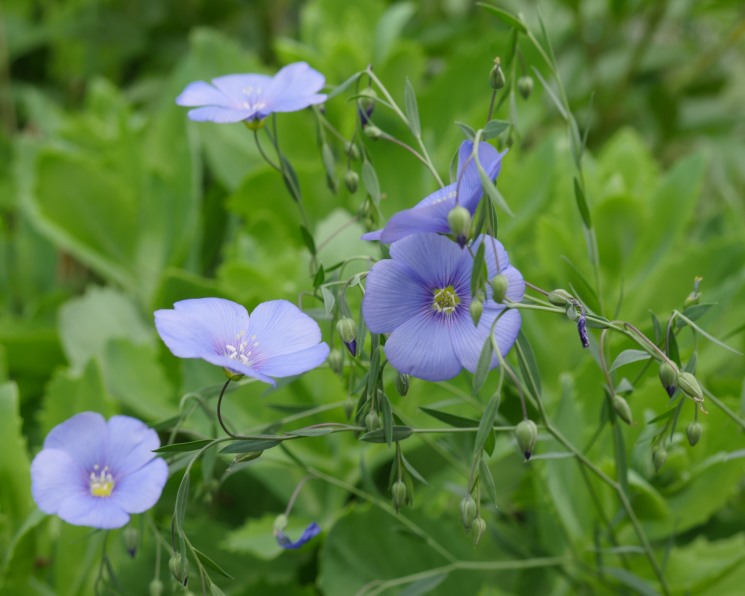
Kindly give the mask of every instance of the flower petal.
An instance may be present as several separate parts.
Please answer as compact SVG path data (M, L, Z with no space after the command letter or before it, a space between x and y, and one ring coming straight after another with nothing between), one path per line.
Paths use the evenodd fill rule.
M419 281L415 273L406 265L389 259L380 261L373 266L367 277L366 284L366 291L363 301L362 311L365 322L372 333L390 333L410 318L426 313L432 306L432 292Z
M245 102L252 101L265 97L266 92L273 78L267 75L255 74L231 74L212 79L213 85L227 97L232 101L232 108L236 109L243 107Z
M317 345L321 340L321 331L317 323L293 304L285 300L274 300L260 304L253 310L247 333L251 338L255 337L258 347L257 351L260 355L253 367L260 369L260 364L278 355L294 353Z
M160 446L160 440L156 432L139 420L128 416L112 416L108 422L108 440L103 461L115 476L115 481L118 483L127 476L134 473L157 457L152 451Z
M382 231L380 241L386 244L392 243L413 234L428 233L449 233L450 229L448 221L448 214L455 205L454 199L446 199L441 202L421 207L416 207L399 212L392 216Z
M77 461L67 452L54 448L45 448L35 456L31 466L32 494L34 500L41 510L50 514L56 514L63 503L70 499L76 499L85 498L88 491L88 481L86 468Z
M363 234L361 237L362 240L371 241L376 241L381 239L382 235L383 229L378 230L374 231Z
M272 377L280 378L297 375L301 374L317 367L325 361L329 353L329 346L325 343L319 344L293 353L274 356L264 364L259 367L260 373Z
M92 527L102 529L113 529L122 527L129 522L129 516L113 499L105 497L97 497L87 494L80 498L68 499L62 503L57 513L60 518L73 525Z
M109 498L122 510L131 514L144 512L153 507L159 499L168 477L168 466L162 458L156 457L146 465L118 480Z
M87 469L98 463L104 448L107 435L106 421L100 414L93 412L83 412L74 416L53 428L46 437L43 450L54 449L65 452L78 464L83 468Z
M209 106L197 108L189 111L188 116L192 121L201 122L208 121L218 123L233 123L242 121L250 118L255 115L255 110L237 109Z
M203 81L198 81L190 83L176 99L177 105L188 107L211 106L217 106L230 108L235 107L235 102L228 97L212 85Z
M298 549L321 532L321 528L314 522L308 526L297 540L293 542L282 532L277 533L276 537L278 545L286 549Z
M415 234L402 239L392 244L390 248L390 255L394 260L407 265L418 277L428 290L446 287L450 285L461 287L465 280L470 284L470 277L472 268L471 255L446 237L435 234Z
M506 297L513 301L518 302L522 300L525 290L525 283L520 271L511 265L509 259L508 254L501 243L492 236L482 235L473 241L472 248L474 252L483 241L485 244L485 258L489 279L490 279L499 273L504 274L508 281L508 285ZM491 298L491 288L487 286L487 293ZM495 253L498 257L498 268Z
M476 162L470 159L473 147L473 141L464 141L459 148L458 178L460 182L457 203L467 209L473 216L475 212L483 193L483 189ZM501 154L491 145L485 142L480 142L478 153L479 160L487 175L491 181L496 179L501 168L501 161L506 151Z
M306 62L298 62L284 67L273 77L264 94L264 100L270 112L286 112L299 110L311 105L321 103L326 100L326 95L317 93L325 85L325 77L319 72L312 68Z
M228 300L217 298L204 298L180 301L174 304L174 308L155 311L155 324L160 336L174 355L183 358L205 358L209 354L220 356L224 355L225 346L234 342L237 335L247 330L249 319L248 313L243 306Z
M439 315L433 314L420 315L405 322L392 332L385 345L385 353L392 366L398 371L424 380L435 381L447 380L457 375L461 369L461 365L454 351L450 336L448 321Z
M498 309L485 307L478 326L474 326L471 318L462 317L451 328L451 338L454 350L460 363L470 372L475 372L482 349L489 335L492 324L504 309L504 307ZM520 330L521 320L518 310L510 309L499 318L495 328L495 337L502 356L505 357L514 343ZM489 369L495 368L500 363L495 353Z

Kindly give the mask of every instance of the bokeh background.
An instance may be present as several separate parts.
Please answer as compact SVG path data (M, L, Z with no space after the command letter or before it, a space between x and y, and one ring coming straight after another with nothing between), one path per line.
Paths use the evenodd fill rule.
M276 297L292 300L314 288L296 211L280 177L264 164L242 125L191 124L173 100L188 82L236 72L274 72L284 64L305 59L336 86L369 64L402 104L407 77L417 92L424 140L443 177L463 136L455 121L482 127L489 106L488 74L495 56L507 54L510 28L470 0L358 1L119 0L3 0L0 8L0 589L9 594L93 594L103 537L38 514L30 494L29 464L50 428L81 410L127 413L156 426L190 411L178 441L211 435L215 423L188 394L200 394L210 410L221 381L220 372L202 363L177 360L160 344L151 313L186 297L223 296L251 307ZM498 235L524 277L542 288L573 287L594 310L634 323L654 338L653 314L664 324L702 275L702 302L714 304L697 323L740 352L745 351L745 17L742 1L567 0L551 2L498 2L537 32L539 8L552 43L571 108L588 136L583 166L601 264L597 292L573 192L574 167L564 123L532 69L550 76L538 53L521 37L519 55L504 71L536 79L531 97L505 102L495 116L515 123L498 186L515 216L500 214ZM591 352L581 350L573 323L545 313L525 313L524 330L535 351L545 402L557 426L607 474L628 479L630 499L675 594L735 594L745 582L745 367L743 358L681 328L680 354L724 408L707 401L701 442L691 449L683 431L694 415L693 403L676 410L665 467L653 470L650 444L667 420L649 421L672 409L652 367L638 363L622 369L635 422L619 436L609 428L600 370ZM448 562L385 509L393 450L337 435L292 442L293 454L340 482L309 481L291 515L291 534L317 519L324 535L298 552L280 552L270 530L305 472L277 449L238 467L223 456L206 458L194 471L186 528L192 542L234 577L213 576L225 594L354 594L368 583L435 569ZM487 534L476 549L459 524L458 504L465 489L474 437L458 434L402 441L405 456L428 484L417 481L414 503L400 514L449 550L457 561L522 562L561 556L565 563L535 569L469 570L457 566L385 592L415 594L655 593L659 588L615 494L588 476L549 436L540 435L536 457L526 466L510 433L498 433L489 466L495 481L496 502L484 501ZM362 189L351 195L341 182L348 166L342 145L335 142L337 193L327 186L314 116L308 111L279 117L280 144L298 172L321 261L327 268L350 255L380 256L379 248L360 242ZM229 395L229 416L239 428L279 428L344 419L348 383L324 368L269 393L251 384ZM478 420L489 394L471 396L468 374L449 383L414 382L406 398L389 391L398 418L417 427L448 427L420 407ZM411 205L436 188L425 169L397 146L364 139L380 182L386 216ZM136 521L142 537L136 558L129 558L117 532L107 542L120 593L144 594L157 574L172 591L163 547L159 569L150 525ZM326 103L326 116L348 139L358 126L351 90ZM166 540L183 459L173 458L174 476L152 516ZM379 107L375 122L395 137L412 140L396 117ZM521 418L516 394L505 392L499 420L509 426ZM318 316L328 342L336 342L319 299L308 294L302 304ZM632 345L615 338L609 346L613 355ZM618 544L605 540L611 526Z

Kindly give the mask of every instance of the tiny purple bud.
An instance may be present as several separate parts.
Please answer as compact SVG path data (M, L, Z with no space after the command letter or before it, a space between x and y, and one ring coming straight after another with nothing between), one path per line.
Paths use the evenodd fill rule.
M590 344L586 326L586 316L584 310L578 319L577 326L579 335L583 348L588 348Z
M356 356L357 352L357 347L356 340L353 340L349 342L345 342L345 344L348 350L352 356Z

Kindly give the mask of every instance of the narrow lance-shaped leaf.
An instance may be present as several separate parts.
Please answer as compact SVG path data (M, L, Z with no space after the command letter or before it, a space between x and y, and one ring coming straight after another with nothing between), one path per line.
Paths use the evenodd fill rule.
M381 197L381 193L377 175L373 166L368 160L364 160L362 167L362 180L366 190L376 205L379 204Z
M493 356L493 349L491 339L491 337L487 337L480 354L473 380L473 388L472 393L475 395L480 390L484 383L489 372Z
M591 218L584 191L581 186L576 176L574 179L574 187L576 202L584 224L587 229L592 228Z
M493 5L481 2L477 2L477 5L492 13L504 23L509 26L524 34L528 32L524 24L513 15Z
M509 207L494 183L490 180L476 154L474 154L474 159L476 163L483 189L491 201L493 202L508 214L513 216L513 214Z
M421 128L416 95L412 85L407 77L405 85L405 109L410 129L416 138L421 137Z
M479 457L488 439L493 433L494 422L498 413L501 399L501 392L497 391L490 398L485 409L477 432L474 449L474 459Z

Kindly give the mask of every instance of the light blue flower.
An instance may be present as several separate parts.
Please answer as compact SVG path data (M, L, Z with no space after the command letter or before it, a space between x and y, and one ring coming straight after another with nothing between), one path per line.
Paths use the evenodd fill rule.
M298 375L318 366L325 361L329 351L328 344L321 342L321 332L317 323L293 304L284 300L276 300L259 304L250 316L243 306L231 301L219 298L204 298L178 301L173 308L155 311L155 325L160 336L174 355L183 358L200 358L238 374L249 376L276 386L273 376L277 378Z
M131 514L141 513L153 507L158 500L168 477L168 467L164 460L151 452L161 446L158 435L139 420L125 416L114 416L107 422L99 413L85 412L76 415L52 429L45 440L43 449L34 459L31 467L32 495L39 508L46 513L55 514L70 524L105 529L119 528L127 524Z
M457 175L455 182L429 195L415 206L397 213L391 218L383 229L364 234L362 240L379 240L387 245L410 234L431 232L449 234L448 214L457 205L465 207L473 217L483 193L483 189L477 166L474 159L469 159L473 151L473 141L467 140L462 143L459 150ZM478 152L479 160L490 180L494 181L500 172L502 158L506 152L498 153L494 147L487 143L481 141Z
M220 123L233 123L243 121L260 121L275 112L294 112L325 101L327 95L319 93L325 83L325 77L304 62L297 62L284 67L273 76L258 74L239 74L227 75L212 79L211 84L201 81L191 82L175 100L178 105L197 108L189 111L188 116L192 121L210 121Z
M492 300L490 286L486 289L488 297L483 303L483 311L478 326L474 326L468 309L471 301L470 286L474 257L445 236L434 234L415 234L393 243L390 248L391 259L382 260L375 264L368 275L362 312L368 328L373 333L390 333L385 345L385 353L392 366L400 372L431 381L442 381L456 376L463 368L475 373L481 351L496 318L506 309ZM501 272L508 280L506 297L517 302L523 298L525 286L521 273L509 263L508 256L501 243L492 237L482 235L472 243L473 252L483 241L489 279ZM501 355L506 355L516 340L521 324L520 313L514 309L508 309L498 320L494 333ZM499 365L496 353L491 363L491 369Z
M299 548L321 532L321 528L314 522L308 526L297 540L293 542L285 534L283 530L275 530L275 537L279 546L286 549L294 550Z

